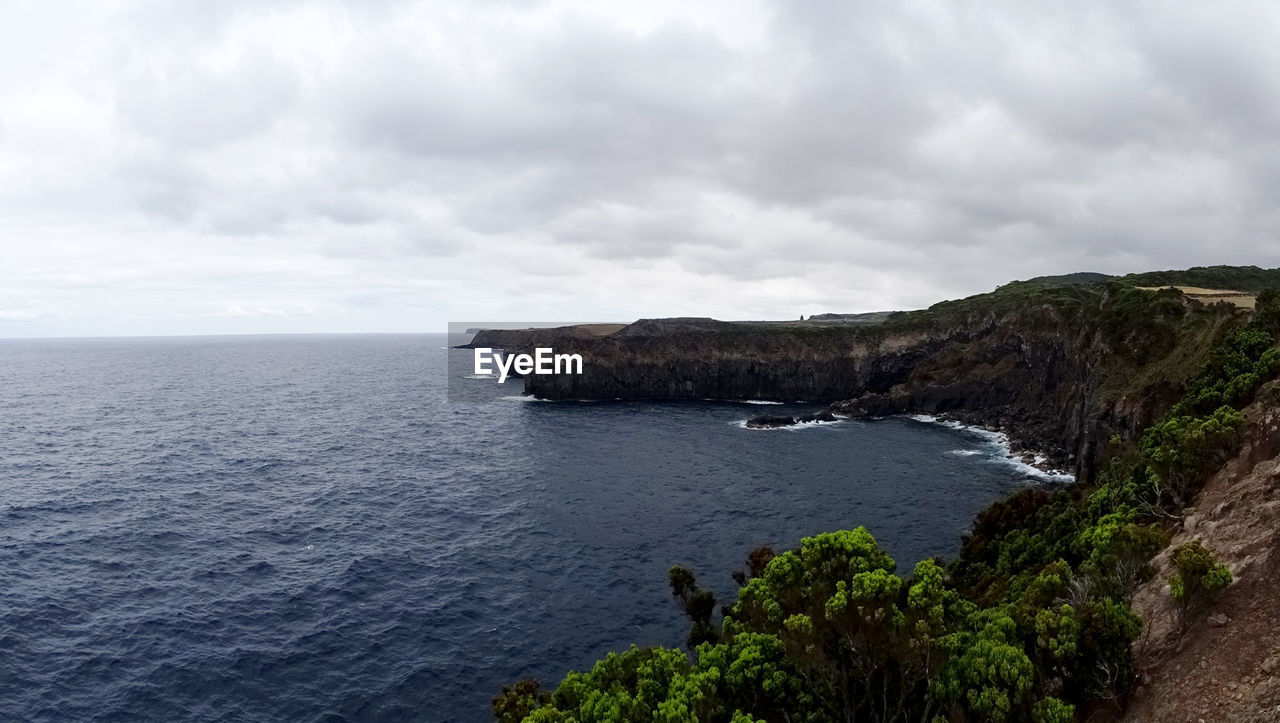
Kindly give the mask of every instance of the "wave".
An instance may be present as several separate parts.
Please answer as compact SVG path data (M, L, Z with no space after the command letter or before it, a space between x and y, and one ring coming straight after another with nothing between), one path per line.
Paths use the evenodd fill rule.
M1012 467L1022 474L1045 481L1066 483L1075 481L1074 475L1058 470L1044 468L1047 457L1039 453L1024 451L1015 451L1009 438L1006 433L961 423L955 420L940 418L930 414L909 415L911 419L919 422L934 424L965 432L983 439L993 450L987 454L992 461ZM950 454L958 456L975 456L983 453L978 450L951 450ZM1022 460L1029 454L1033 457L1033 461L1029 463Z
M811 421L799 421L793 424L782 426L760 427L752 427L748 426L748 419L734 421L729 423L739 428L754 431L795 431L805 428L811 428L823 426L830 426L839 424L844 420L828 421L817 420Z
M769 405L782 405L787 404L787 402L767 400L749 399L734 399L712 398L703 398L701 401L731 404Z
M1024 463L1019 456L1007 456L1014 453L1007 453L1007 455L998 459L997 461L1008 465L1029 476L1041 479L1046 481L1068 483L1076 481L1074 475L1058 470L1047 470L1034 465L1043 463L1046 459L1040 455L1035 455L1036 462L1032 463Z

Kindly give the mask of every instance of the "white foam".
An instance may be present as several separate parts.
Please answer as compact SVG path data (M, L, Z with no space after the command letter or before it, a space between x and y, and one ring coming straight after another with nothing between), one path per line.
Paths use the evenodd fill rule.
M532 395L511 395L498 398L505 401L530 402L545 402L550 400L541 399Z
M466 375L462 378L470 379L483 380L491 380L499 378L496 374L473 374L471 375Z
M766 400L762 400L748 399L749 400L737 399L703 398L702 401L722 403L732 403L758 405L782 405L788 402Z
M835 425L841 423L841 420L831 421L818 420L808 421L800 421L793 424L778 426L770 426L752 427L748 426L748 420L740 420L730 423L740 428L755 431L797 431L801 429Z
M1075 482L1075 476L1059 470L1046 470L1039 467L1048 459L1043 454L1031 453L1035 457L1032 464L1025 463L1021 460L1028 452L1014 452L1007 434L979 427L966 425L954 420L939 419L930 415L910 415L913 420L928 423L933 423L983 438L993 449L988 455L992 461L1008 465L1027 476L1054 482ZM953 450L948 453L959 456L974 456L983 453L977 450Z
M1059 482L1075 482L1075 477L1068 473L1057 470L1047 471L1033 465L1022 462L1020 457L1013 457L1003 456L996 461L1009 465L1023 474L1048 481Z

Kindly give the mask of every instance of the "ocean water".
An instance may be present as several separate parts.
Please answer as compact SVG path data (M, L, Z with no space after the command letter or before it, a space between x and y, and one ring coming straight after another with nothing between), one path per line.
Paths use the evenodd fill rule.
M950 553L980 507L1023 485L1045 483L1006 461L990 436L909 419L848 422L772 432L742 429L741 422L756 413L813 408L725 403L552 403L522 401L518 384L467 379L469 402L445 402L446 357L469 364L468 352L446 351L444 334L0 341L0 720L488 720L490 699L503 683L531 675L553 685L563 674L633 642L679 645L686 628L666 589L665 572L674 562L690 566L727 601L733 572L755 545L792 546L804 535L865 524L907 571L919 557Z

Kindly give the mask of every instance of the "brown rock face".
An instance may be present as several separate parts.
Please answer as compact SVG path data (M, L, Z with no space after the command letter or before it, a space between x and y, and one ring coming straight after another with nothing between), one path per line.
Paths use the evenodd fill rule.
M1169 548L1153 561L1159 574L1136 593L1133 605L1149 627L1135 648L1139 669L1151 678L1143 696L1131 700L1123 719L1131 721L1280 721L1280 574L1280 457L1280 409L1275 401L1280 385L1271 383L1258 394L1259 401L1245 410L1249 423L1244 449L1205 484ZM1181 636L1168 592L1167 579L1172 573L1169 551L1192 539L1200 541L1231 568L1235 580L1200 621Z
M999 293L941 305L927 311L898 314L874 325L725 322L703 319L641 320L611 335L594 338L563 338L555 349L583 354L584 374L526 376L525 392L548 399L746 399L835 402L831 410L841 415L948 414L966 422L1001 428L1022 448L1045 451L1054 466L1089 475L1112 434L1128 435L1148 424L1181 393L1181 368L1198 368L1198 364L1172 365L1169 359L1192 358L1208 345L1205 338L1236 317L1234 310L1165 301L1160 309L1130 311L1118 322L1111 297L1121 291L1102 289L1065 301L1028 303L1019 296L1011 301Z

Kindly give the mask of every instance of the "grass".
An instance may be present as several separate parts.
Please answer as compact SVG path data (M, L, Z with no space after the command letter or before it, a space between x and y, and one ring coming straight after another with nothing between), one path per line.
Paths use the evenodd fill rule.
M1256 295L1251 293L1226 289L1213 289L1193 286L1171 285L1170 286L1136 287L1143 290L1156 291L1172 288L1180 291L1189 298L1205 303L1230 303L1241 308L1254 309L1256 301Z

